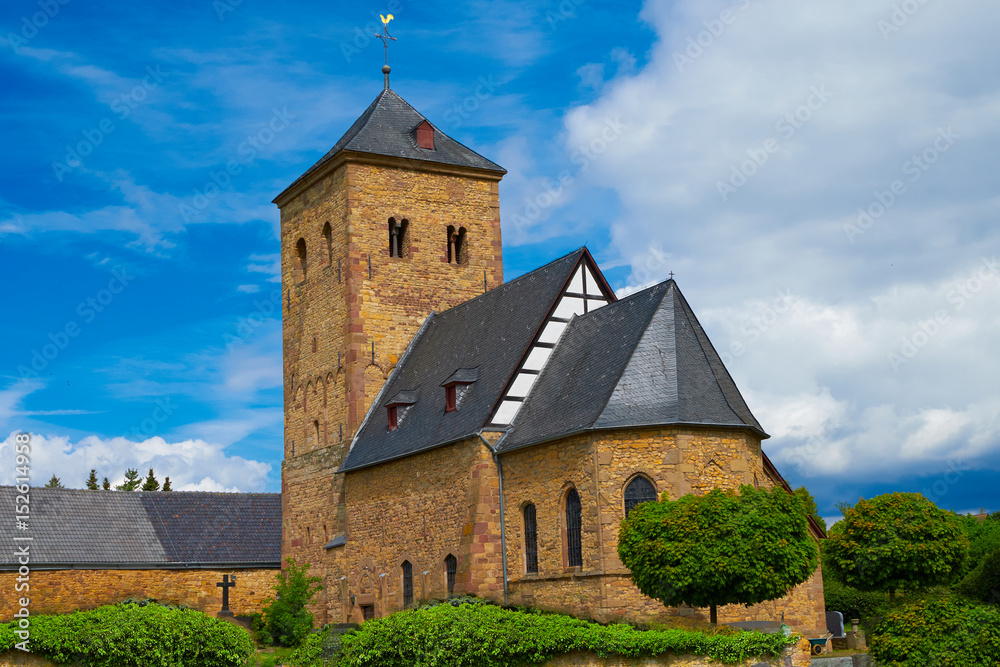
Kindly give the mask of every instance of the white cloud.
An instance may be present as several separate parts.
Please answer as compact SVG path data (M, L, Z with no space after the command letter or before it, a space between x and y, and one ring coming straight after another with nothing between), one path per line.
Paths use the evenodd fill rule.
M253 284L242 284L237 286L237 291L243 293L249 293L251 294L259 292L260 288L259 285Z
M74 442L68 437L33 434L31 440L31 475L33 485L43 485L54 473L67 487L82 488L90 469L96 469L99 478L107 476L113 485L121 483L127 468L135 468L145 476L151 466L160 482L169 475L173 489L189 490L261 491L264 487L272 465L227 454L224 445L197 439L169 442L157 436L143 441L132 441L121 437L106 439L90 435ZM12 484L14 479L13 450L14 432L7 437L0 449L0 456L6 461L0 468L0 484Z

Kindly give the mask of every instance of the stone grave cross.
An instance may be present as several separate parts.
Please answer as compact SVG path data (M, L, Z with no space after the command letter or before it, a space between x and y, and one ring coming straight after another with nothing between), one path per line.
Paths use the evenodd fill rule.
M220 613L225 614L232 614L229 608L229 588L235 587L236 583L229 580L229 574L223 576L223 581L215 585L222 588L222 609Z

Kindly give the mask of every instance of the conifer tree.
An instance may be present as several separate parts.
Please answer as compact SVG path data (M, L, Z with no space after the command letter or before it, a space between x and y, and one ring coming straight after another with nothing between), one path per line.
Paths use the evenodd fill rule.
M159 481L155 479L153 468L150 468L148 475L143 484L141 488L142 491L158 491L160 487Z
M161 491L165 492L169 492L172 491L170 480L169 476L166 476Z
M96 474L96 469L91 469L89 476L86 482L86 489L91 490L99 490L97 475Z
M142 483L142 481L137 470L129 468L125 474L125 479L123 483L115 487L117 491L134 491L139 488Z
M111 486L108 478L104 477L102 485L103 490L110 490Z
M45 486L47 488L65 488L60 479L54 474L53 474L50 480Z

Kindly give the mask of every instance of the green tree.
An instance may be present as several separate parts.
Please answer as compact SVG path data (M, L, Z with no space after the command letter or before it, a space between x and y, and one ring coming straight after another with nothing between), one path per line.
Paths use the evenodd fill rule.
M168 492L172 491L171 484L169 476L166 476L161 490L164 492Z
M53 474L49 481L45 485L46 488L65 488L60 479L54 474Z
M111 485L109 479L105 476L102 483L102 489L106 490L110 490L111 489Z
M87 490L99 490L98 481L96 473L96 469L91 469L90 473L85 485Z
M158 491L160 487L159 481L155 479L153 468L150 468L147 477L144 482L141 488L142 491Z
M878 496L870 500L861 499L845 513L845 518L832 527L824 548L824 568L829 567L835 576L851 587L865 591L887 591L892 599L897 589L921 589L950 582L961 573L968 550L969 541L955 514L941 509L919 494L897 492Z
M1000 513L995 513L982 519L969 515L961 516L960 521L970 541L969 556L967 563L966 572L974 569L990 554L1000 549Z
M826 521L819 515L817 504L814 497L810 493L805 486L801 486L793 491L801 500L807 512L825 533L827 529Z
M639 504L621 523L618 552L623 563L630 569L633 582L644 594L670 607L684 603L692 606L709 607L711 623L717 623L717 606L728 604L754 604L783 597L790 588L808 579L817 568L818 554L816 542L809 531L806 511L800 497L779 488L772 490L741 486L739 494L716 489L701 497L687 495L675 501L664 500Z
M117 491L134 491L142 485L142 481L137 470L129 468L125 474L125 479L123 483L115 487Z
M298 566L293 558L288 558L286 567L277 576L277 582L275 586L276 598L270 601L263 610L266 632L272 642L284 646L298 646L313 628L313 616L306 608L316 593L322 590L321 578L317 576L308 576L309 563Z

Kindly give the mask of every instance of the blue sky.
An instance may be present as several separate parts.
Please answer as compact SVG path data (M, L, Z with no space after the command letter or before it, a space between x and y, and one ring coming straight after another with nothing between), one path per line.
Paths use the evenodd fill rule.
M281 397L280 321L273 307L279 246L273 197L328 149L381 90L382 43L371 37L379 13L392 12L392 88L448 133L509 170L500 188L507 279L586 243L621 294L666 278L671 269L771 440L764 447L792 484L810 486L825 516L837 515L833 503L892 490L924 491L946 508L1000 510L993 487L1000 464L1000 280L996 182L1000 94L995 27L1000 8L984 0L952 5L854 1L804 6L791 0L593 2L358 3L349 7L310 2L282 5L251 0L204 0L166 5L12 0L0 16L5 161L0 168L0 264L4 319L0 327L0 430L38 433L34 473L40 484L54 472L78 487L92 466L116 481L128 466L170 475L176 488L270 490L280 489ZM239 174L222 177L228 161L239 163Z

